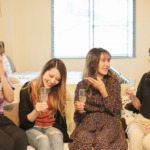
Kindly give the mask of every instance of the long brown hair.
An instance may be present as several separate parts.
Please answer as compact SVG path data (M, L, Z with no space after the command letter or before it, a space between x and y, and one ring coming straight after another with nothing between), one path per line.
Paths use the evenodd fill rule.
M59 83L51 88L49 95L50 97L50 101L52 108L53 115L55 115L57 113L57 109L58 109L63 117L65 115L66 107L66 84L67 72L66 68L64 64L61 60L54 58L50 60L44 65L44 66L39 76L31 81L28 85L28 90L30 91L31 84L35 81L36 81L36 84L34 86L34 93L36 98L35 105L36 103L36 102L40 102L40 87L42 87L44 86L43 81L43 76L45 72L53 68L57 68L59 71L61 75L61 79ZM31 99L31 94L30 97Z
M3 46L0 44L0 54L1 56L4 52Z
M97 80L97 76L98 72L97 72L100 59L100 57L102 53L109 59L111 59L111 54L106 50L102 48L94 48L92 49L88 52L88 53L86 57L86 61L84 70L83 74L82 79L84 79L88 77L91 77L95 79L96 80ZM118 77L109 69L107 75L106 75L103 77L107 79L106 84L106 85L109 89L114 79ZM88 86L87 90L91 90L92 91L92 95L93 95L99 91L93 87L92 84L91 84L87 81L86 81L88 85Z

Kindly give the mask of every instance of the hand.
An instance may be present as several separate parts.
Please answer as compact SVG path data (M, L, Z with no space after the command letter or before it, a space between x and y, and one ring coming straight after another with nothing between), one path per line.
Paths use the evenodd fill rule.
M145 124L144 128L148 131L150 132L150 120Z
M86 78L90 83L102 93L104 91L106 91L105 85L102 80L98 77L97 76L97 80L94 79L90 77L89 77L87 78Z
M83 111L84 110L84 106L85 104L78 101L76 101L75 104L75 110L79 111Z
M0 75L4 75L4 68L3 63L0 59Z
M133 90L130 90L127 86L125 90L125 95L128 96L133 96L134 94ZM134 90L135 92L135 89Z
M48 104L45 102L37 102L35 108L38 113L47 109L48 108Z

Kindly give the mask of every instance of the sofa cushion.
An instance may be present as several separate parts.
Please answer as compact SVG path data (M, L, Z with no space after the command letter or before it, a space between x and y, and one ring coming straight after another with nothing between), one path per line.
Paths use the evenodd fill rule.
M15 66L10 58L7 56L7 58L11 67L12 73L15 72L16 72L16 70Z

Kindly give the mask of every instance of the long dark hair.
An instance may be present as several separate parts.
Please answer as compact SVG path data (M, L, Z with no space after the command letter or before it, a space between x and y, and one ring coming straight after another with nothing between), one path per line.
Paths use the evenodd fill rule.
M111 59L111 54L106 50L102 48L94 48L92 49L88 52L88 53L86 57L86 61L84 70L82 78L83 79L88 78L86 77L91 77L95 79L96 80L97 80L97 76L98 72L97 72L100 59L101 54L103 54L109 59ZM109 89L114 79L118 77L109 69L107 75L106 75L103 77L107 79L106 84L106 85ZM94 88L92 84L91 84L87 81L86 81L88 85L88 86L87 90L91 90L92 91L92 95L93 95L98 92L98 90Z

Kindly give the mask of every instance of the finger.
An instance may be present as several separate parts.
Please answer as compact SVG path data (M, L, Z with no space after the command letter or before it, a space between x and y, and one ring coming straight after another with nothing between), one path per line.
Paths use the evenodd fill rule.
M89 78L85 78L92 83L96 83L96 80L90 77L87 77Z

